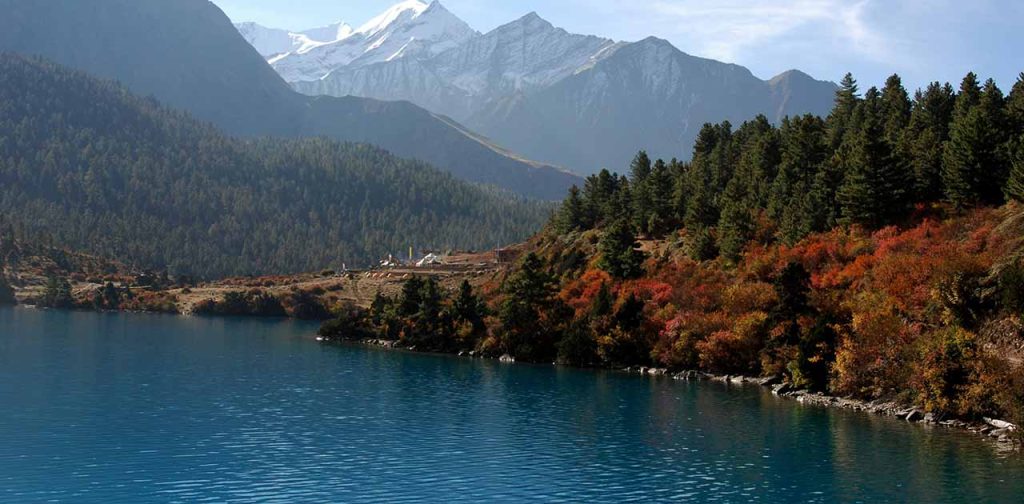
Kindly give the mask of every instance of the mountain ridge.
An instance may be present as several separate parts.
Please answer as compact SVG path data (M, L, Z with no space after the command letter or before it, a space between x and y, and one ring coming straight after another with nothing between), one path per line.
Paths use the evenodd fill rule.
M370 64L337 64L304 75L294 70L307 61L326 62L324 46L302 54L293 53L271 63L293 88L307 95L360 96L384 100L406 100L451 118L524 155L584 174L606 167L623 167L632 153L643 147L660 157L688 158L687 148L703 123L729 120L737 124L763 114L776 123L785 115L822 114L830 110L837 85L814 79L802 72L785 72L768 80L761 80L743 66L690 55L654 35L631 43L590 35L573 34L550 23L534 11L485 33L477 34L436 55L404 54ZM624 68L645 74L645 80L634 80L635 88L617 87L612 81L588 87L576 102L561 103L553 109L537 111L550 105L551 95L581 75L621 74ZM628 107L635 113L661 118L650 128L661 131L662 142L638 143L639 136L628 126L602 125L598 132L591 122L602 116L612 118ZM641 60L665 65L640 68L626 58L615 56L623 51ZM681 77L671 60L691 68L704 67ZM656 100L669 95L682 99L669 106ZM676 86L673 90L656 89L662 85ZM590 107L608 107L595 113ZM437 1L430 6L444 9Z

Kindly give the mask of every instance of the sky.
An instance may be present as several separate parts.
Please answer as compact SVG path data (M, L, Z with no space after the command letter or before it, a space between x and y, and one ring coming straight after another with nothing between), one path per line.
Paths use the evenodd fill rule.
M862 88L883 85L886 77L897 72L911 91L935 80L957 84L968 71L975 71L983 79L993 77L1006 93L1024 69L1024 1L1018 0L442 0L443 5L482 33L534 11L557 26L573 32L632 42L653 35L668 40L684 52L745 66L764 80L794 67L819 79L837 81L847 72L852 72ZM399 0L212 0L235 21L255 21L265 26L301 30L343 20L356 27Z

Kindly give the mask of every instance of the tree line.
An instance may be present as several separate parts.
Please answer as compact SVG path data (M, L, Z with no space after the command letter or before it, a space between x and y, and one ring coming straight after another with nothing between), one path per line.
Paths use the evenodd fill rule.
M692 257L709 260L720 255L735 262L751 241L793 244L812 233L826 231L840 225L858 225L871 230L907 221L914 206L945 202L957 211L1001 204L1008 198L1024 200L1024 73L1006 96L991 78L982 84L972 72L962 80L959 89L936 82L910 96L897 75L890 77L881 90L873 87L860 95L857 82L849 73L841 82L831 114L826 118L808 115L784 119L777 127L761 115L735 129L729 122L705 125L698 136L690 162L652 160L642 151L633 159L628 176L603 171L587 179L583 188L572 188L554 221L560 234L596 228L606 229L610 242L626 242L625 234L659 238L684 227ZM621 259L607 264L615 275L636 275L635 260L620 246ZM754 236L758 221L769 221L774 231L768 236Z

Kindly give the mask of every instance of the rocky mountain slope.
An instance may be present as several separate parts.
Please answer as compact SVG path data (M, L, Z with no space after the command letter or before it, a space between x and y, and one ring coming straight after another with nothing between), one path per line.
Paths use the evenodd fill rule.
M631 43L569 33L532 13L482 35L467 27L420 51L376 51L374 40L355 37L270 59L273 66L296 90L309 95L358 96L389 100L406 100L452 118L529 157L564 166L583 174L605 167L621 169L635 151L643 147L660 157L684 157L703 123L729 120L738 123L762 114L775 121L786 115L828 112L836 87L793 70L766 82L742 67L687 55L665 41L653 38ZM385 30L404 33L410 27L430 33L448 33L448 27L466 25L436 1L429 5L413 0L394 6L389 12L405 12L404 16L384 15L373 21L392 20Z

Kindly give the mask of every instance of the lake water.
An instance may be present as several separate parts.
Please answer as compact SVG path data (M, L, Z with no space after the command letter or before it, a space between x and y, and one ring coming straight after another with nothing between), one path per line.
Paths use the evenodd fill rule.
M1019 456L999 457L991 446L971 436L858 413L803 406L753 388L645 379L609 372L593 372L324 345L313 341L314 324L279 321L56 312L0 308L0 502L449 502L876 502L1024 502L1024 464Z

